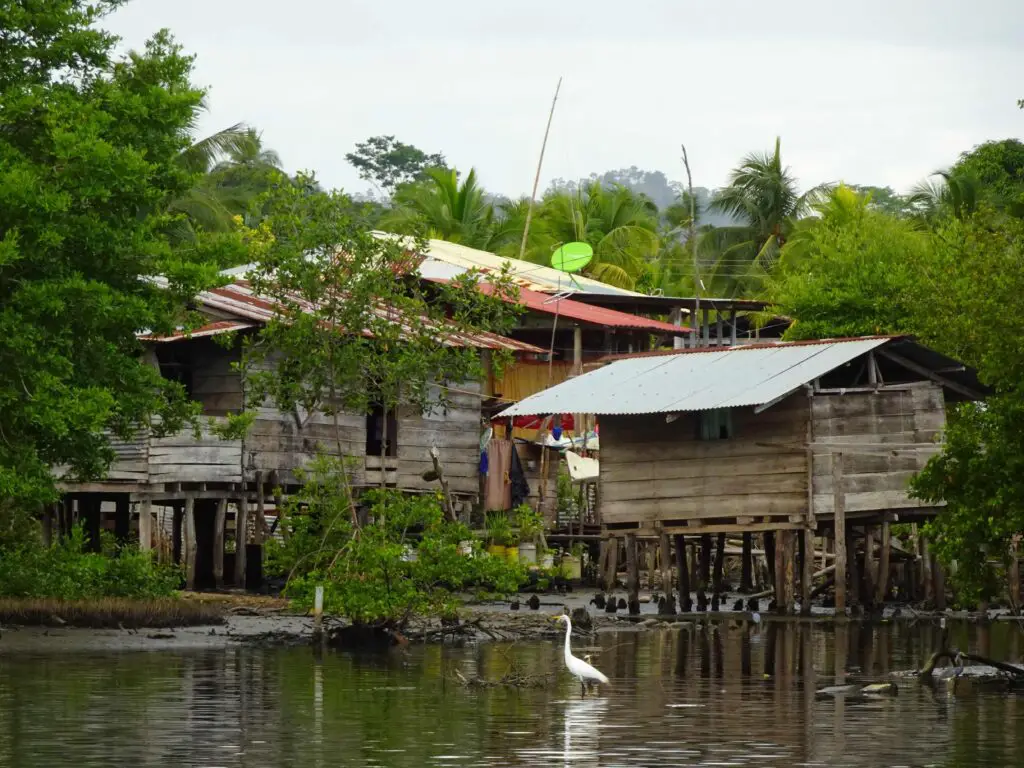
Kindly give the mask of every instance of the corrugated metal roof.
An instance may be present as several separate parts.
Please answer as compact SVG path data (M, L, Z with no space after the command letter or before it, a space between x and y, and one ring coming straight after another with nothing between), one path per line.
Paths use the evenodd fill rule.
M869 337L859 339L749 346L740 346L721 351L689 350L671 355L636 357L615 362L528 397L502 412L501 417L558 413L588 413L600 415L615 415L693 411L717 408L763 405L784 396L820 376L890 341L893 337Z
M676 326L665 322L627 313L577 302L567 297L557 297L520 287L518 303L524 305L528 310L559 316L567 319L604 327L648 331L676 335L688 334L690 330L688 326ZM480 291L489 294L493 294L493 287L491 283L482 282L477 285ZM439 278L429 278L437 282L448 282Z
M259 323L267 322L278 315L277 304L256 294L246 280L239 280L233 283L201 293L197 298L199 304L213 311L232 315ZM527 343L488 332L459 333L437 326L438 335L445 338L446 342L453 346L468 346L489 349L502 349L518 352L536 354L547 354L545 349ZM394 321L409 326L410 318L393 317ZM380 316L387 317L392 311L382 307ZM414 319L420 323L434 322L424 317ZM312 305L308 305L305 310L313 311Z
M140 334L138 338L142 340L162 343L179 341L194 338L206 337L243 330L255 327L254 323L225 320L208 323L189 332L182 329L172 335L156 335L149 333Z
M521 287L540 292L558 292L573 288L587 293L626 296L643 296L638 293L609 285L581 275L569 275L551 267L497 255L442 240L429 240L419 271L424 278L448 279L475 268L485 273L496 273L501 271L505 263L509 264L512 277ZM384 237L388 233L379 233Z

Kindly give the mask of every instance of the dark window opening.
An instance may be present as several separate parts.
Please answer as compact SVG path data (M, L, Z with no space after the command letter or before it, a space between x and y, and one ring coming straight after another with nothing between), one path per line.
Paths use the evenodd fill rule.
M189 345L172 343L165 345L158 353L158 361L161 375L166 379L180 383L183 387L188 398L193 400L194 376L194 365Z
M699 413L700 440L711 440L728 439L734 437L734 432L730 408L705 410Z
M397 421L394 409L387 410L386 417L383 406L374 405L366 415L366 441L365 450L367 456L379 456L383 454L388 457L397 457ZM386 440L385 437L385 420L386 422Z

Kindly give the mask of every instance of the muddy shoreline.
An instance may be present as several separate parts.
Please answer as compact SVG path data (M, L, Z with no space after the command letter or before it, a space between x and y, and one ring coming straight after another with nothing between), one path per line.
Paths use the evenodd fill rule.
M567 595L544 595L538 608L532 611L522 599L515 610L510 602L475 603L468 601L459 615L459 624L443 623L437 618L414 619L398 639L399 643L445 643L510 642L561 638L562 634L551 619L560 613L587 610L591 627L574 626L574 637L614 631L644 631L672 629L698 624L723 622L735 626L783 622L843 623L854 621L881 621L938 622L941 617L961 621L1022 620L1003 611L990 611L988 615L964 612L922 612L906 606L889 607L878 617L836 617L831 609L815 607L811 616L780 616L768 612L728 611L658 615L654 601L642 602L640 616L629 616L624 610L611 614L598 609L592 602L597 590L578 590ZM255 596L190 594L181 599L223 605L223 620L219 623L183 627L94 629L65 626L26 626L6 625L0 628L0 656L29 653L179 650L219 649L242 646L270 647L310 645L313 641L313 617L294 613L282 599ZM347 625L345 621L327 618L324 625L328 634Z

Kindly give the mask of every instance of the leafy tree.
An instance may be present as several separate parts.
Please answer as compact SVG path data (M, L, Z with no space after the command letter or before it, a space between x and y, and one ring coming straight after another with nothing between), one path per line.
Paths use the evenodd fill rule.
M930 224L934 224L947 217L963 218L974 213L977 208L980 185L975 178L950 170L941 170L935 172L926 180L915 185L907 199L915 215Z
M908 198L895 192L890 186L883 187L864 185L848 184L848 188L859 195L865 196L868 207L879 212L898 217L911 217L915 212L914 206Z
M0 47L0 511L7 519L57 498L50 467L65 464L72 478L99 478L113 457L104 429L127 437L137 425L159 416L158 432L178 430L192 411L180 386L162 378L154 367L141 364L138 330L170 331L181 318L185 300L216 277L215 269L206 266L208 245L199 241L186 255L172 252L165 234L174 219L165 213L168 202L189 191L195 180L178 158L189 145L189 127L204 93L189 82L193 61L162 31L143 50L119 60L114 57L115 38L95 25L102 15L121 4L113 0L62 0L58 2L5 4L0 10L3 43ZM165 290L146 278L163 274L169 280Z
M954 176L972 179L978 184L981 197L987 204L998 209L1010 209L1016 216L1024 215L1024 143L1016 139L986 142L963 154L950 171Z
M375 184L381 190L388 194L393 193L400 185L422 179L429 168L447 168L447 162L442 153L428 154L414 146L396 140L394 136L372 136L364 142L357 143L355 151L346 154L346 160L358 170L361 178Z

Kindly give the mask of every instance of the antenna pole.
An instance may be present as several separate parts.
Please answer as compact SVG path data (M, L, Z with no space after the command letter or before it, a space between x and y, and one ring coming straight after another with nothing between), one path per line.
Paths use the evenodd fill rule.
M693 265L695 300L694 313L691 319L691 340L696 347L696 340L693 329L693 322L699 322L700 300L700 291L701 281L699 276L696 233L695 220L695 200L693 192L692 177L685 144L681 144L682 155L688 181L688 192L690 200L690 216L688 241L691 247L693 258Z
M554 111L561 85L562 77L560 77L557 84L555 93L552 102L542 144L536 173L531 196L528 206L524 229L519 255L519 259L523 260L528 239L528 234L540 176L545 151Z

